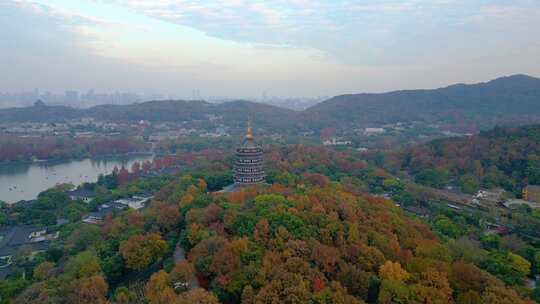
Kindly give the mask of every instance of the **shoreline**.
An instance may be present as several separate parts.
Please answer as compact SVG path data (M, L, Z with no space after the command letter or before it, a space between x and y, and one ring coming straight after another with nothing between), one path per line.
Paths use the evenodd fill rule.
M8 175L19 172L28 172L29 168L36 167L45 168L39 170L49 170L47 167L61 166L65 164L69 164L88 161L95 162L130 163L141 160L151 160L155 158L156 154L152 152L133 152L131 153L102 155L98 157L86 157L54 160L47 160L36 162L13 162L0 164L0 174L5 171ZM25 194L14 195L10 192L8 196L8 186L12 185L8 179L7 184L0 187L0 189L5 189L6 194L0 192L0 200L10 205L14 204L21 201L26 201L35 199L38 195L32 196L33 189L27 192L28 187L18 187L28 184L25 182L12 184L17 186L17 191L24 190ZM45 184L50 184L46 188L40 189L40 192L54 186L53 181L56 181L56 184L68 182L78 185L81 184L80 179L84 182L95 182L94 178L88 181L87 177L94 175L85 169L77 173L76 177L66 174L66 176L72 176L68 181L62 178L58 178L56 173L52 174L56 177L47 176L40 175L40 182L42 178ZM64 176L63 173L58 173L58 176Z
M141 151L137 152L132 152L113 154L106 154L94 156L87 156L68 158L58 158L42 159L32 160L10 161L0 161L0 166L13 165L28 165L37 164L56 163L72 161L88 159L97 160L111 158L123 157L136 156L154 156L157 154L152 151Z

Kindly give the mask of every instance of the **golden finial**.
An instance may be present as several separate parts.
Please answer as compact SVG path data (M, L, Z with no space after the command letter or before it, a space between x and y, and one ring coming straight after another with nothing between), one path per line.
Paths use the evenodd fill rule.
M246 139L249 140L253 140L253 134L251 125L251 121L249 120L248 119L247 124Z

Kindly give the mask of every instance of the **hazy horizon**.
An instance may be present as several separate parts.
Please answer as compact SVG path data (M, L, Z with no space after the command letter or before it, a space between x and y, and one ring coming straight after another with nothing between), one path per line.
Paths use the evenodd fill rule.
M62 92L66 90L108 92L115 91L170 95L185 99L192 97L192 92L197 89L203 97L214 96L249 99L260 95L308 98L366 92L382 92L406 89L431 89L458 83L475 83L515 74L540 75L540 42L530 38L540 35L540 3L527 0L504 1L420 0L392 1L333 1L285 0L260 2L236 0L222 1L143 1L126 0L104 1L53 0L45 1L6 0L0 4L0 39L7 43L0 50L0 62L4 68L0 72L0 92L30 91L38 87L41 91Z

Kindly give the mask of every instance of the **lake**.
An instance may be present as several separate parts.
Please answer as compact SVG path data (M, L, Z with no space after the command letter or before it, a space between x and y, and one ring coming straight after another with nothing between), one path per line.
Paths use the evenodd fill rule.
M59 161L51 162L7 164L0 165L0 200L11 203L23 200L28 200L35 199L39 193L60 183L71 183L77 186L85 182L95 182L100 174L110 174L116 165L119 168L123 165L130 170L131 166L134 162L140 162L153 159L153 155L129 155L131 156L107 158L74 160L58 162Z

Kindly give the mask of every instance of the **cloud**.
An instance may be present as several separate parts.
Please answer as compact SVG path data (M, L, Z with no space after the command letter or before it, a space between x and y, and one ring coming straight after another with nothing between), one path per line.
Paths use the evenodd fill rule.
M194 28L203 32L210 36L233 41L257 44L287 46L321 50L337 62L360 65L375 65L400 63L404 64L420 62L411 58L400 58L403 51L412 53L418 50L422 53L424 46L428 44L428 52L445 54L447 43L458 43L465 39L476 39L477 34L482 31L490 33L499 25L493 17L513 16L534 19L539 8L527 0L506 1L506 5L486 5L484 0L372 0L362 1L336 0L290 0L256 1L231 0L227 1L161 0L94 0L127 7L138 13L177 24ZM469 33L462 27L483 21L483 26L473 33ZM455 33L461 31L461 37Z
M170 88L175 81L187 81L193 77L186 71L181 72L159 71L144 68L116 58L108 58L98 54L97 49L114 47L114 42L104 40L96 33L96 29L117 26L117 23L97 18L85 16L55 7L24 1L1 1L0 6L0 41L4 41L0 51L0 79L1 77L0 90L11 91L22 90L37 87L61 92L67 89L88 89L115 90L119 88L130 89L141 88L146 89L154 87Z
M540 36L540 16L536 0L362 0L280 0L268 1L246 0L203 1L187 0L27 0L0 0L0 41L6 42L0 49L0 90L40 87L59 90L92 88L110 90L158 90L162 92L189 92L196 87L213 95L256 96L265 90L287 95L327 95L363 91L437 86L460 81L486 80L498 74L521 73L540 73L534 37ZM505 61L508 56L520 58Z

